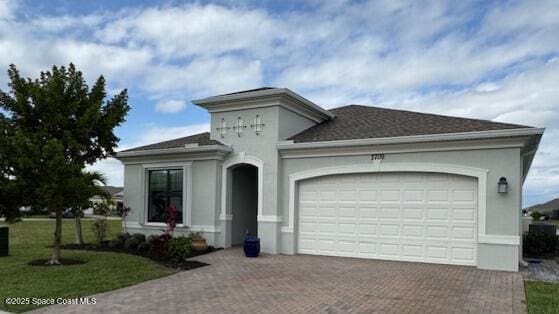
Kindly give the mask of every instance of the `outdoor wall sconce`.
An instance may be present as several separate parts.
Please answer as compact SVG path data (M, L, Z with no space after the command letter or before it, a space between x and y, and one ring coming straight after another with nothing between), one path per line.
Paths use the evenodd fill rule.
M501 193L507 193L508 187L508 183L506 178L505 177L501 177L499 180L498 185L498 192Z

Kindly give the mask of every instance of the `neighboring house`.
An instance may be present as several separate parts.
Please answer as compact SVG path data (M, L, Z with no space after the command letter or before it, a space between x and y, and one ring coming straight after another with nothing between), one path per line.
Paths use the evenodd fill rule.
M124 191L123 187L107 186L101 186L102 190L103 189L111 195L111 201L109 207L111 210L111 214L115 214L117 208L121 208L123 206L124 198ZM89 199L92 204L107 202L106 200L99 196L95 196ZM90 208L84 211L85 214L93 214L93 208Z
M511 124L355 105L326 110L288 89L263 88L253 90L211 97L193 102L211 113L211 132L186 137L122 151L117 156L125 165L124 182L125 204L134 209L128 219L129 232L160 233L166 221L165 207L172 205L179 209L177 233L203 230L211 246L226 247L241 244L246 231L260 237L263 253L311 254L477 266L481 268L517 271L521 252L521 213L522 187L544 129Z

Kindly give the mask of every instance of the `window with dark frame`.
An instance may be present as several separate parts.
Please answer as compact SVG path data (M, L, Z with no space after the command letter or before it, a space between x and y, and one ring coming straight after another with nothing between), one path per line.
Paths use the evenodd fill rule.
M149 178L148 195L148 222L167 223L167 213L166 209L170 206L174 206L176 209L176 224L183 224L183 169L166 169L164 170L149 170L148 173Z

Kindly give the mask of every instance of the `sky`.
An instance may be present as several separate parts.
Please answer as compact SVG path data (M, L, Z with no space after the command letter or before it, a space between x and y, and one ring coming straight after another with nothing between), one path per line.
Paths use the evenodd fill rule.
M106 0L88 1L66 0L30 1L0 0L0 89L7 90L7 68L14 63L24 76L35 78L43 70L73 62L84 74L90 86L101 73L107 79L109 95L126 88L129 92L131 109L126 122L115 131L121 140L119 150L209 130L209 114L192 104L191 100L223 93L266 86L286 87L327 109L352 103L514 123L547 128L524 188L524 206L537 204L559 196L559 72L559 1L346 1L340 0L318 1L128 1ZM87 168L105 172L111 185L123 185L123 167L116 159L106 159Z

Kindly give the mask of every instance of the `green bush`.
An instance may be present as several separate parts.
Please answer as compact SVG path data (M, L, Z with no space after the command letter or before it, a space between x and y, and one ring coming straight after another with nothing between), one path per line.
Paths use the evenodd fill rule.
M137 249L141 252L147 252L151 250L151 244L148 242L143 242L139 244Z
M122 232L118 234L117 237L120 240L124 243L125 240L131 237L130 233L126 232Z
M126 240L125 240L124 244L124 248L127 249L137 249L140 243L141 243L137 238L131 237Z
M532 216L533 221L539 221L540 219L543 215L543 214L537 211L535 211L530 214L531 218Z
M528 256L535 257L548 254L553 254L558 251L559 247L559 238L555 235L544 234L538 233L527 233L523 235L523 251L524 255Z
M119 248L123 246L123 241L120 239L117 238L112 240L109 243L109 247L112 248Z
M136 233L132 234L132 237L138 240L140 244L141 243L146 242L146 236L143 234L139 233Z
M92 230L94 234L94 236L98 244L101 244L105 238L108 232L109 227L106 219L96 219L92 224Z
M169 241L168 252L168 256L178 261L183 261L187 258L191 256L192 248L192 241L190 237L181 236L179 237L173 238Z

